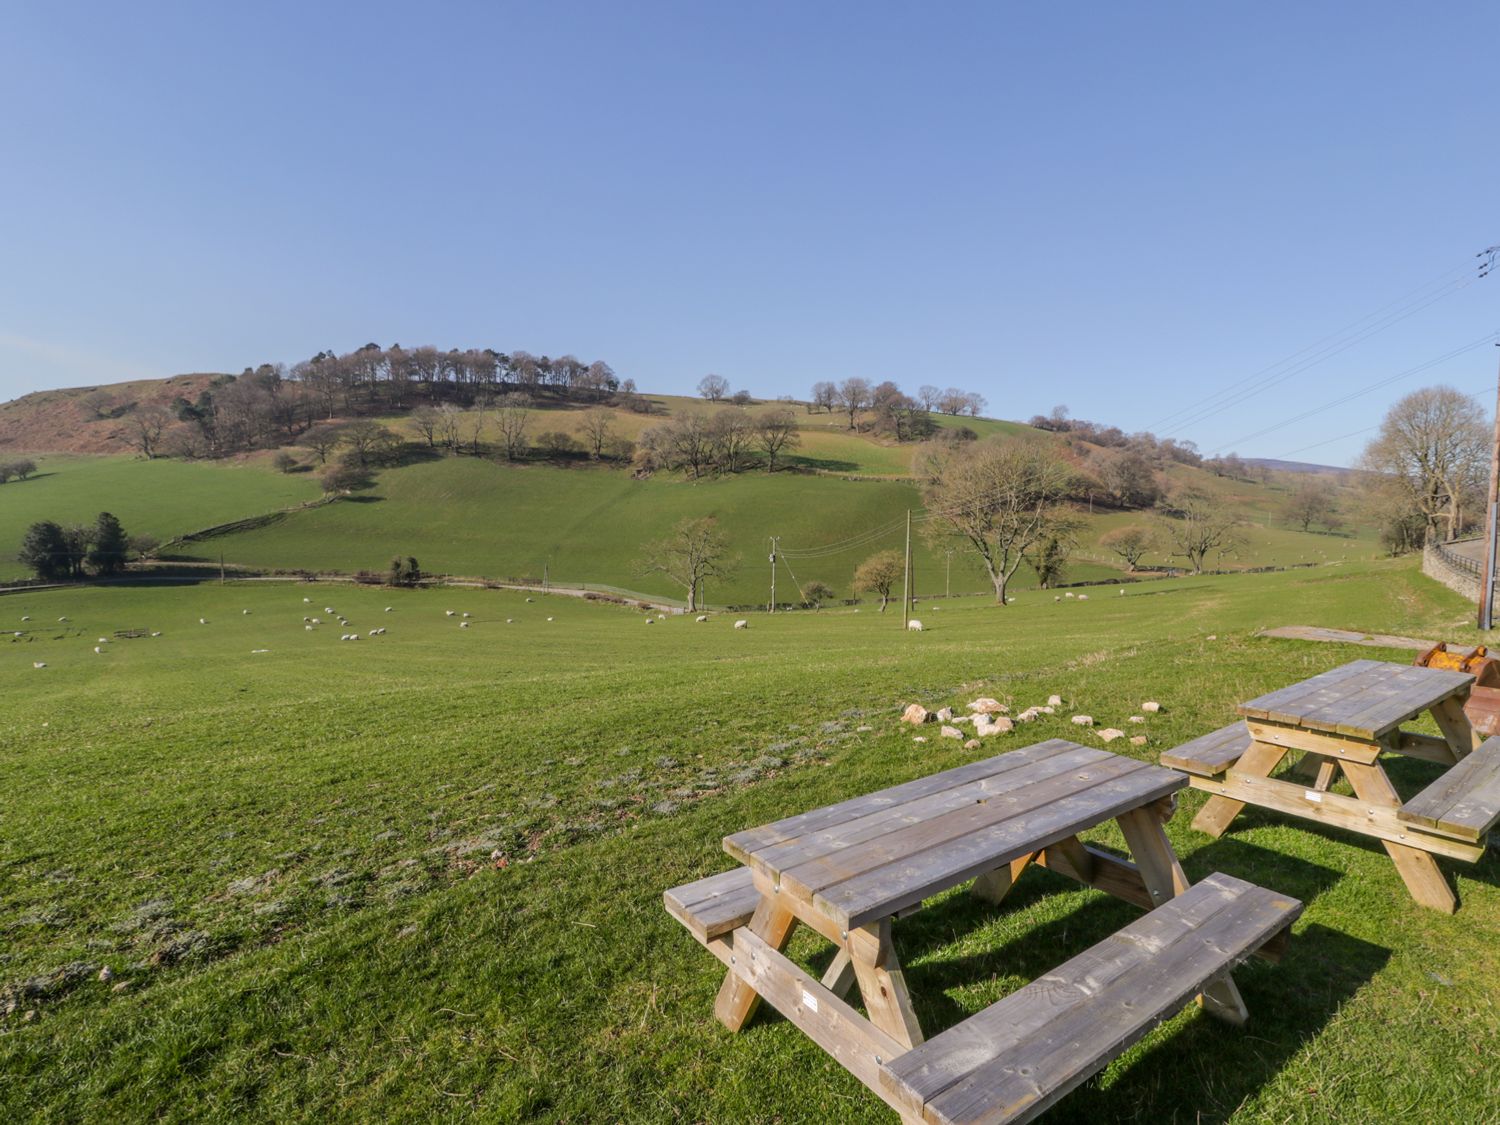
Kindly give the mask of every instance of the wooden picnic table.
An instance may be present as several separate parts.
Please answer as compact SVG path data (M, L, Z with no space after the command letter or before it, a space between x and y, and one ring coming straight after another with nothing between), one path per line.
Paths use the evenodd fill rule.
M765 998L909 1122L1028 1121L1194 997L1213 1015L1239 1024L1247 1015L1229 970L1257 951L1273 959L1301 903L1217 873L1190 888L1163 828L1187 779L1176 771L1063 740L1051 740L728 836L723 847L743 866L665 893L667 909L729 967L714 1008L719 1021L735 1032L743 1026ZM1148 915L1053 972L930 1040L924 1037L892 939L892 921L919 908L925 900L972 880L975 895L998 904L1025 867L1034 863L1148 909ZM837 954L819 979L782 954L799 922L834 943ZM1084 844L1078 834L1113 819L1118 824L1135 862ZM867 1014L862 1015L845 1000L856 983Z
M1458 900L1437 865L1436 855L1476 862L1484 852L1486 835L1500 818L1500 739L1481 740L1462 710L1475 678L1469 673L1361 659L1239 705L1244 720L1162 754L1162 764L1190 773L1192 786L1213 794L1192 824L1213 836L1221 835L1247 803L1276 810L1380 839L1416 902L1451 914ZM1405 754L1451 767L1437 782L1404 804L1380 763L1387 753ZM1442 736L1409 732L1402 727L1424 714L1431 714ZM1290 774L1271 776L1287 755L1300 752L1301 760ZM1353 797L1329 791L1340 770L1350 783Z

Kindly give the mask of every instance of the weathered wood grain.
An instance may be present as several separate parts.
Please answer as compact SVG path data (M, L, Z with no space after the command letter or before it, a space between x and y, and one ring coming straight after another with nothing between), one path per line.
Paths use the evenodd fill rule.
M1500 819L1500 737L1489 739L1430 785L1400 807L1397 814L1400 820L1464 840L1477 841L1483 840Z
M1222 773L1250 747L1251 736L1244 722L1236 722L1163 752L1158 760L1164 766L1203 776L1215 776Z

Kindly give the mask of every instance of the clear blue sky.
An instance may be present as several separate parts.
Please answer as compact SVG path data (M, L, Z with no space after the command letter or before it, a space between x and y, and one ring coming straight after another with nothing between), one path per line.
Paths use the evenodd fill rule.
M1065 402L1077 416L1169 432L1163 418L1439 278L1467 279L1475 251L1500 240L1500 148L1496 108L1499 4L649 4L63 4L20 1L0 12L0 394L298 359L367 342L478 346L605 359L648 390L687 391L710 370L757 394L804 393L813 380L854 376L979 389L999 417L1024 418ZM1500 330L1500 275L1462 287L1344 353L1182 431L1206 449L1276 456L1371 425L1399 392L1441 380L1475 392L1493 384L1499 349L1486 345L1346 405L1247 442L1245 435ZM1295 454L1338 464L1357 454L1363 434Z

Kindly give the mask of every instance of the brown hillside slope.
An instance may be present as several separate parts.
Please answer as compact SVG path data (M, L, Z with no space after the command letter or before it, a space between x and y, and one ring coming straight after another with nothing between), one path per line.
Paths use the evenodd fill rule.
M133 410L150 405L168 405L179 396L192 400L218 376L198 372L168 378L35 392L0 405L0 453L40 453L55 452L103 454L129 452L136 448L130 415Z

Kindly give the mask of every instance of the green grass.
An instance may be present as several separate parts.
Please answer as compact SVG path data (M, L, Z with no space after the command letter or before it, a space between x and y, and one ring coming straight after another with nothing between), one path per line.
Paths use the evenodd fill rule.
M1465 603L1418 575L1410 560L1270 575L1173 580L1082 603L1027 598L1007 609L956 601L929 615L920 636L868 611L756 616L749 631L677 618L647 627L638 611L491 591L398 592L289 584L71 590L0 597L0 626L30 631L0 643L0 764L7 790L0 844L0 987L40 977L39 990L0 1021L0 1112L6 1120L459 1120L810 1122L887 1119L879 1103L787 1022L768 1015L730 1037L709 1014L722 969L661 910L663 888L730 866L718 843L725 833L1074 729L1061 714L970 753L951 742L913 743L895 719L904 702L961 702L981 692L1022 704L1053 693L1113 724L1150 697L1163 702L1141 757L1226 722L1236 701L1377 651L1254 638L1258 626L1298 623L1473 639ZM1175 1018L1064 1102L1049 1121L1331 1121L1483 1119L1498 1095L1489 1056L1500 1046L1494 935L1500 925L1500 863L1445 864L1463 901L1454 918L1416 908L1381 850L1370 842L1252 812L1219 842L1191 830L1192 794L1168 829L1192 879L1220 869L1306 900L1287 959L1238 973L1253 1022L1232 1030L1191 1011ZM1124 905L1032 870L1000 909L950 895L897 926L897 940L929 1034L1019 986L1137 916ZM327 605L390 635L341 644L337 625L309 634L300 620ZM1408 793L1431 779L1434 767L1402 760L1391 772ZM162 631L162 637L112 642L96 657L96 638L127 627ZM819 965L825 951L803 934L791 954ZM108 964L123 990L93 979ZM473 613L465 630L445 610Z
M260 514L317 497L321 492L316 480L305 474L282 475L262 464L212 464L161 459L149 462L126 456L97 457L48 455L38 457L39 474L32 479L0 485L0 580L22 576L22 568L14 561L27 525L47 518L66 525L77 522L91 525L100 510L115 513L131 534L147 533L163 539L230 520Z
M660 595L682 594L661 576L643 576L636 564L645 543L663 537L682 517L716 516L742 563L733 579L710 586L707 597L716 605L764 602L769 591L768 536L779 535L786 550L843 542L869 529L892 526L921 507L918 489L909 481L844 481L822 476L757 472L696 482L663 473L639 482L623 472L595 467L510 466L481 459L453 457L385 471L372 491L354 500L291 515L273 525L216 539L187 551L255 566L333 570L382 569L396 553L415 555L431 573L540 578L546 561L554 582L603 583ZM1371 544L1276 529L1252 529L1232 566L1326 560L1318 552L1335 546L1326 559L1369 557ZM836 554L792 562L779 576L778 597L791 598L797 582L825 581L842 597L852 597L852 571L869 553L902 545L902 532L894 527L879 539ZM945 590L947 558L920 535L915 536L917 590L927 596ZM1066 578L1076 581L1117 576L1116 559L1086 542ZM967 552L959 550L952 561L953 591L986 590L988 581ZM1035 584L1024 568L1018 586ZM1117 518L1101 518L1095 536Z

